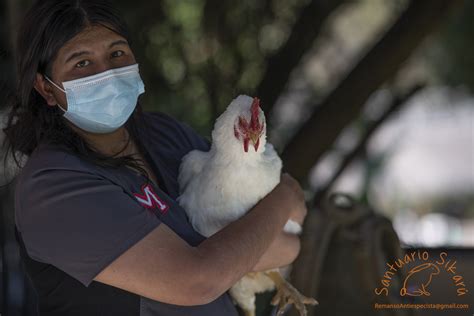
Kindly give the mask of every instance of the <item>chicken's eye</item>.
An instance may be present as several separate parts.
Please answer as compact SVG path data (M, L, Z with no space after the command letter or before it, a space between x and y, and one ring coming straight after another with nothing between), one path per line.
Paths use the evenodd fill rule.
M81 68L85 67L90 64L90 61L88 60L83 60L79 62L76 65L77 68Z
M240 134L237 127L234 125L234 135L239 141L240 139Z

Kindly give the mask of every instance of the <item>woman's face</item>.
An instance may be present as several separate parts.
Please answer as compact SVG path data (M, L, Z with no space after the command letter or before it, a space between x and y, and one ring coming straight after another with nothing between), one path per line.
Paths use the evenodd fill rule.
M102 26L89 26L69 41L61 48L52 64L51 80L63 89L62 82L68 81L89 76L111 69L127 66L136 63L134 55L130 48L126 39L109 29ZM59 104L67 111L67 103L65 93L55 87L40 74L37 74L34 87L45 99L50 107Z

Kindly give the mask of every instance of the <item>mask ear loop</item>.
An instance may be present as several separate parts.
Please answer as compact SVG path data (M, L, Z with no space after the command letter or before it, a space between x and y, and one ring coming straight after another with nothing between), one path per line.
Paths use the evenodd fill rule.
M44 74L43 76L54 86L63 92L66 93L66 91L64 90L52 81L48 76ZM59 103L57 103L58 107L64 112L68 112L67 111L63 109Z

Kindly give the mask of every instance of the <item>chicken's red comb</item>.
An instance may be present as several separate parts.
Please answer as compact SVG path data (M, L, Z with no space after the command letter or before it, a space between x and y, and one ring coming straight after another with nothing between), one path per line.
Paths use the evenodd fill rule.
M259 123L258 119L259 115L260 101L257 97L254 97L253 102L251 106L251 119L250 124L251 128L256 129L259 127Z
M253 100L253 102L251 106L251 111L252 117L258 117L259 111L258 112L260 101L257 97L254 97Z

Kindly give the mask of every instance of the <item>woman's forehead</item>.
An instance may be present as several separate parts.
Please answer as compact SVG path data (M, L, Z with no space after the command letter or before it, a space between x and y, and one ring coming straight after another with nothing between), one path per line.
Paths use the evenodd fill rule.
M121 36L117 33L103 26L97 25L93 25L87 27L78 34L71 39L59 50L58 54L58 58L66 58L65 54L66 55L72 51L80 49L89 49L94 51L103 48L107 48L111 42L119 40L127 40Z

